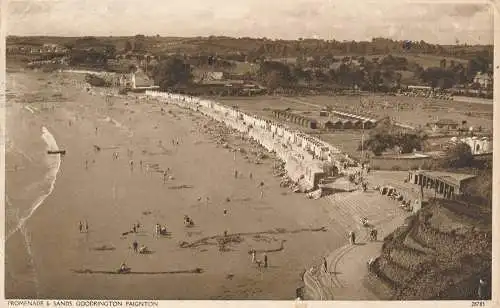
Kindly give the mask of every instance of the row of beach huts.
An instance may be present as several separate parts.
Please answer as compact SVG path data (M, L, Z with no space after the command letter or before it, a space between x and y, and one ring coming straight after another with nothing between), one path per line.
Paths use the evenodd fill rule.
M247 135L255 140L269 151L274 153L285 162L285 168L289 177L309 190L317 187L320 180L326 177L324 165L329 164L336 167L337 172L343 172L347 165L351 166L355 164L354 160L335 147L319 139L270 120L262 119L254 115L250 115L231 107L206 99L186 95L156 91L146 91L145 95L165 103L170 103L199 112Z

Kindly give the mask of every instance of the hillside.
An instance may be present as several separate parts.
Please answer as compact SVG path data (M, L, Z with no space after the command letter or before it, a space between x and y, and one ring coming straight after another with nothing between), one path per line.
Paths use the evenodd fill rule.
M250 38L246 37L238 38L214 36L204 37L169 37L137 35L129 37L62 37L40 36L33 37L13 36L8 36L6 40L7 46L14 45L27 45L38 46L49 43L53 44L70 45L81 39L96 39L103 43L115 45L117 51L125 49L127 42L141 50L156 53L166 53L173 52L189 54L210 53L226 54L241 53L257 56L264 55L270 58L295 58L300 55L315 56L322 56L383 55L390 54L421 55L417 57L436 56L440 59L444 58L468 60L481 53L493 57L493 45L456 45L450 46L427 43L422 41L412 43L411 48L404 48L404 41L396 41L388 39L375 38L370 41L357 41L342 42L334 40L307 39L291 40L273 40L265 38Z
M399 228L385 238L380 257L376 259L365 282L367 286L381 298L397 300L411 300L440 299L455 300L476 299L479 279L482 278L491 283L492 247L491 209L468 206L457 202L445 200L435 200L407 220L405 226Z

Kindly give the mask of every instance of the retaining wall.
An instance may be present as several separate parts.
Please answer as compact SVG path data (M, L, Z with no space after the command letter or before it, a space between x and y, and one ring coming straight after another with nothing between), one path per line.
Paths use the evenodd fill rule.
M257 117L223 105L211 100L179 94L147 90L144 95L157 99L162 102L176 105L199 112L206 116L223 123L227 126L246 134L255 140L270 152L274 152L279 158L285 162L285 169L291 179L302 184L308 189L314 188L325 175L322 166L324 162L329 161L335 164L339 170L343 171L342 164L334 159L340 152L338 149L316 138L291 129L283 125L268 120L264 120Z

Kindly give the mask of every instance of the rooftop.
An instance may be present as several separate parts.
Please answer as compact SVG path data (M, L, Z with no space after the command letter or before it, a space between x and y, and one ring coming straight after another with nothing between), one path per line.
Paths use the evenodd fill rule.
M475 178L477 176L470 174L466 174L447 172L437 171L421 170L415 172L418 173L426 175L430 177L439 179L454 185L460 186L461 182L462 182L469 179Z
M436 124L449 125L458 125L458 122L451 119L441 119L437 121L436 120Z

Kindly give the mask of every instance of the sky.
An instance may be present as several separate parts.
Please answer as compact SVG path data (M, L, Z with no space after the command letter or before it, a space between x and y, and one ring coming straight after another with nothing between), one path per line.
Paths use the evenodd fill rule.
M7 34L12 35L91 36L127 36L136 34L186 37L197 36L222 35L237 37L260 37L288 39L307 38L319 38L329 40L370 40L374 37L383 37L401 40L422 40L433 43L446 44L464 43L473 44L493 44L493 7L485 3L450 1L419 2L404 0L378 0L290 0L9 0L7 15Z

